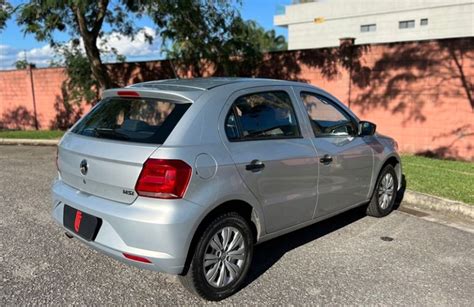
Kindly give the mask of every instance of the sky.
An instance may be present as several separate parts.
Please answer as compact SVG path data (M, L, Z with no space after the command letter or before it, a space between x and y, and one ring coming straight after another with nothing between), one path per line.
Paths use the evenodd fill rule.
M25 57L25 52L28 61L34 63L39 67L46 67L54 56L54 52L47 42L40 42L36 41L33 35L25 35L15 21L14 17L7 22L7 26L0 34L0 70L14 69L14 62ZM160 40L156 39L152 45L148 44L145 40L145 33L149 35L156 36L153 23L147 17L140 20L135 20L135 24L142 29L132 42L129 38L114 34L108 36L108 46L116 48L120 54L126 55L127 61L135 61L156 60L162 58L160 51ZM287 38L287 33L286 29L273 26L273 17L276 13L281 11L285 4L289 4L292 0L242 0L241 14L244 19L250 19L255 20L263 27L267 30L275 29L278 35L283 35ZM55 33L55 39L59 41L68 41L69 39L66 33ZM17 5L25 1L9 1L13 5ZM106 58L105 61L114 61L110 58Z

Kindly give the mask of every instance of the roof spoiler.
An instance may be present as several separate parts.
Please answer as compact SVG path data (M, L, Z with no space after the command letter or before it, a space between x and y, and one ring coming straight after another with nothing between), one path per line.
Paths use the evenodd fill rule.
M132 88L119 88L117 89L109 89L104 91L101 98L116 97L132 97L155 98L159 99L172 100L177 102L186 103L194 102L189 98L174 92L166 91L155 90Z

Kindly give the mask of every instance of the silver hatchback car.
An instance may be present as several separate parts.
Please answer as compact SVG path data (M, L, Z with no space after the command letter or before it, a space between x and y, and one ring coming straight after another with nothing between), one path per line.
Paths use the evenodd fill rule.
M251 264L254 245L330 217L357 206L366 205L368 215L379 217L387 215L393 208L401 182L402 170L396 142L392 139L375 133L375 125L359 119L337 99L323 90L303 83L275 80L236 78L204 78L146 82L124 88L104 91L102 100L64 135L58 147L57 165L59 175L52 188L54 219L65 229L68 236L75 237L89 246L114 258L138 267L177 275L187 289L208 300L220 300L236 292L242 284Z

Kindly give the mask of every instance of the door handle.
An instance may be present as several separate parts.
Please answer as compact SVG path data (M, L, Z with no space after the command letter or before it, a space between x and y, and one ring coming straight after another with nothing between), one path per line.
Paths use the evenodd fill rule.
M245 168L246 168L247 171L257 172L265 168L265 164L261 161L256 159L250 162L250 164L247 164Z
M330 155L326 154L321 158L320 159L320 163L326 164L330 164L333 160L333 159Z

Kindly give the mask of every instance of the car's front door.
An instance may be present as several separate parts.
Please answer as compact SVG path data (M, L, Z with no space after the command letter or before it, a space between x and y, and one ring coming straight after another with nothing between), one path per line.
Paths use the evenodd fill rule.
M225 126L224 142L230 153L241 176L248 187L260 202L264 213L266 232L270 233L308 221L313 217L317 197L316 192L318 165L313 145L309 137L304 138L298 123L298 118L303 116L301 108L294 108L295 96L290 87L266 87L243 90L233 94L226 105L223 122Z
M319 196L315 213L315 218L320 217L339 211L367 200L372 179L373 161L373 152L371 148L365 141L364 137L358 136L358 124L356 119L339 103L324 93L320 93L301 88L296 93L305 109L309 122L314 134L312 139L317 152L318 160L320 164L318 186L318 192Z

